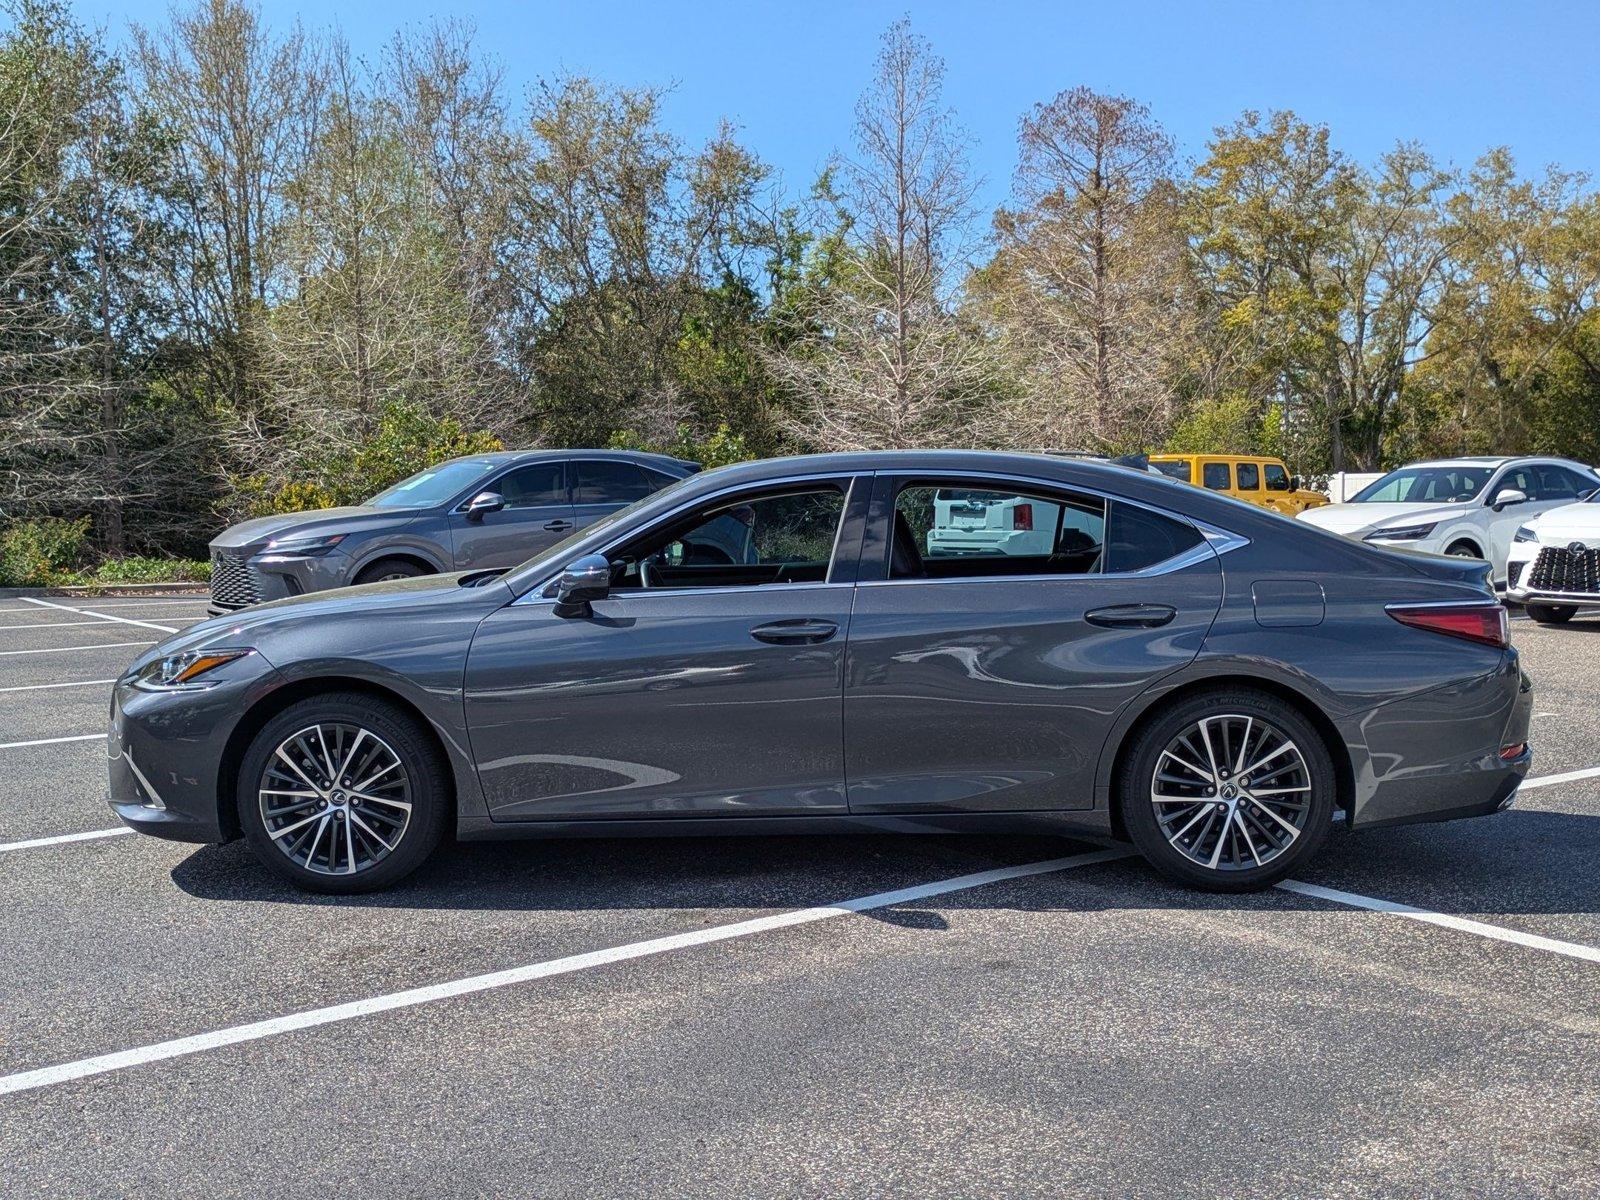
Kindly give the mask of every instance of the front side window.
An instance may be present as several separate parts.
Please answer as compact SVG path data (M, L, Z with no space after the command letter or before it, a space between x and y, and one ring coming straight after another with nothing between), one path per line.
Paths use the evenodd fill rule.
M507 508L524 508L566 504L566 488L562 462L533 464L515 469L503 477L492 487L505 498Z
M1236 468L1238 489L1251 491L1260 490L1259 464L1251 463L1239 463Z
M1203 486L1212 490L1227 491L1230 487L1230 473L1228 464L1209 462L1203 465Z
M1038 493L965 485L911 484L900 489L895 501L889 575L895 579L1082 574L1099 573L1105 533L1105 501L1072 493Z
M577 505L600 504L626 504L648 495L655 489L638 466L627 462L600 460L578 460L573 465L574 474L572 502Z
M1266 490L1287 492L1292 490L1289 475L1283 466L1275 464L1266 464L1264 468L1266 485Z
M834 485L724 502L647 537L613 555L614 590L649 590L697 587L734 587L825 582L845 504L844 492Z

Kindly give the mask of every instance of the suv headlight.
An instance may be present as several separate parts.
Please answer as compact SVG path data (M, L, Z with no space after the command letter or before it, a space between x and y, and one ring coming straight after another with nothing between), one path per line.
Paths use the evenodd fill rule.
M1433 532L1439 522L1387 528L1376 530L1364 536L1363 541L1395 541L1420 540Z
M348 536L342 533L317 537L292 537L270 540L265 548L268 553L310 556L321 556L330 552Z
M254 653L250 648L190 650L165 657L146 666L134 680L134 686L151 691L195 691L212 686L215 681L202 678L223 665Z
M1537 542L1538 538L1536 532L1531 525L1525 525L1519 527L1515 532L1513 540L1520 543L1532 543Z

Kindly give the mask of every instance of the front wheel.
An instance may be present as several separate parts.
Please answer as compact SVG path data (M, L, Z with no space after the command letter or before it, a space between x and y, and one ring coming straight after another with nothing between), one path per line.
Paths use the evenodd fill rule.
M1575 606L1554 604L1530 603L1525 606L1526 613L1535 623L1548 625L1553 624L1563 624L1571 620L1578 610Z
M417 563L404 559L383 559L364 568L355 579L357 585L379 582L414 578L429 573Z
M244 756L237 787L238 814L245 839L265 866L305 890L348 895L388 887L419 867L440 841L449 807L448 767L437 747L414 718L396 706L367 695L344 693L312 697L293 704L265 724Z
M1160 714L1139 731L1119 777L1118 793L1125 826L1136 847L1158 871L1177 881L1211 891L1240 892L1262 889L1282 879L1317 850L1329 830L1336 790L1332 761L1320 735L1304 716L1280 700L1260 692L1232 689L1195 695Z

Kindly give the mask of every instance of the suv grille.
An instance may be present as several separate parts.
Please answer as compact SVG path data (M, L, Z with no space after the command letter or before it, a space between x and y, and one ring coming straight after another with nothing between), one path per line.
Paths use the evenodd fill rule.
M1529 587L1541 590L1576 593L1600 593L1600 549L1575 550L1556 547L1544 547L1540 551L1532 567L1528 583Z
M221 607L236 608L254 604L260 601L259 587L243 555L235 555L222 552L213 552L211 563L210 590L213 603Z

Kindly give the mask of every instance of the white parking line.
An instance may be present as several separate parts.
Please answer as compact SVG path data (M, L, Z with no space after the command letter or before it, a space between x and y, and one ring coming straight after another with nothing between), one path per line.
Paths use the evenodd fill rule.
M79 652L152 645L152 640L140 641L31 649L0 651L0 657L75 651Z
M1600 767L1593 767L1556 774L1526 779L1520 784L1520 789L1528 789L1581 780L1600 776Z
M89 741L94 740L104 740L108 734L98 733L21 741L6 743L0 743L0 750L46 745Z
M1280 889L1345 905L1403 917L1496 940L1563 955L1600 964L1600 949L1532 934L1371 897L1286 879L1276 885Z
M105 679L101 680L93 680L53 683L0 687L0 693L7 693L102 685L110 685L115 683L116 679Z
M0 1077L1 1096L324 1025L688 948L810 923L1014 879L1050 873L1126 857L1130 851L1103 850L1068 857L990 870L830 904L716 926L339 1004Z
M75 627L97 626L100 622L92 621L75 621L71 622L51 622L28 624L0 625L0 631L7 631Z
M152 629L168 633L175 633L180 631L175 627L98 612L85 608L72 608L55 602L29 597L22 598L30 604L98 618L103 620Z
M0 853L53 846L62 844L104 839L134 833L132 829L124 826L72 834L38 838L10 843L0 843Z

